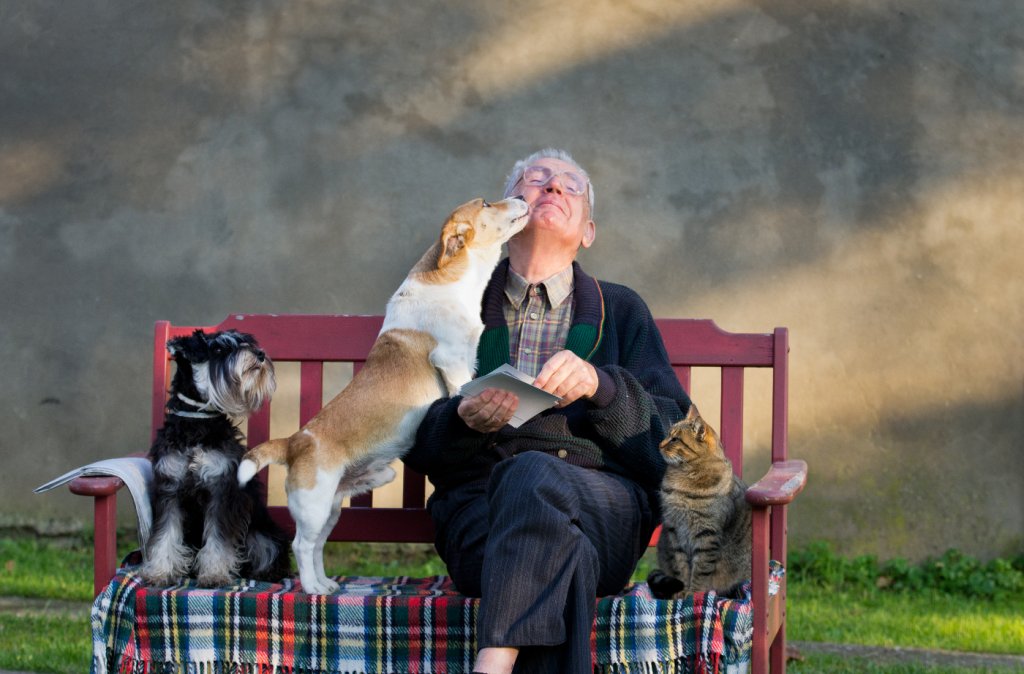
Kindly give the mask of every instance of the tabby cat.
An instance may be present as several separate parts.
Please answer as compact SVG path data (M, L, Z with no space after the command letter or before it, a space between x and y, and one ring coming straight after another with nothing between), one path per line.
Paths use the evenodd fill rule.
M659 568L649 574L647 581L653 595L658 598L682 598L696 592L712 590L727 595L749 577L751 570L751 509L745 498L746 486L740 478L734 476L731 463L725 456L716 433L700 416L692 404L686 418L674 425L659 448L667 464L660 492L663 521L663 528L657 547Z

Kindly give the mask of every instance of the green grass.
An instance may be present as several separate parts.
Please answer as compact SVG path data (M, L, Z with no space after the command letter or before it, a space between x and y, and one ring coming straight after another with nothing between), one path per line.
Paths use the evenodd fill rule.
M72 541L65 547L26 538L0 538L0 596L16 596L36 598L92 601L92 549L84 540Z
M1009 674L1017 670L1004 668L994 669L990 667L964 667L907 663L877 663L864 658L821 654L806 657L801 661L790 662L787 666L787 671L791 674L1004 674Z
M862 593L838 592L797 582L789 584L788 611L788 635L791 640L858 644L871 646L921 648L999 654L1024 654L1024 597L1002 597L990 600L954 596L926 591L918 594L902 593Z
M81 674L89 671L92 649L88 615L60 616L20 616L0 614L0 669L63 674Z
M1019 562L990 564L993 573L982 573L980 565L953 555L942 561L911 567L901 563L882 565L862 558L846 561L816 547L793 554L789 576L789 640L810 641L1024 655L1024 594L1017 589ZM92 550L85 538L60 545L21 538L0 538L0 595L87 602L92 599ZM91 650L88 612L84 605L59 618L31 612L0 614L0 669L62 673L88 671ZM325 564L331 574L431 576L445 573L444 567L430 546L389 544L337 544L329 546ZM790 663L791 672L958 674L990 670L906 664L878 664L857 658L808 653L802 662ZM642 581L654 563L653 550L642 559L633 579ZM135 541L126 536L118 548L127 553ZM900 578L910 578L902 589L892 589ZM944 588L940 591L920 586L925 582Z

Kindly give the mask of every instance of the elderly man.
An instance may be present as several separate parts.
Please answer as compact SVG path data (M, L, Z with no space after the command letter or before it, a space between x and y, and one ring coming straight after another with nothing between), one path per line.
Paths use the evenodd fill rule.
M462 593L481 598L477 635L480 648L474 671L489 673L525 672L576 673L591 672L590 636L596 597L619 592L628 582L658 520L657 490L665 468L657 447L670 425L684 415L691 404L669 365L661 338L645 303L627 287L590 278L574 260L579 249L592 246L597 232L592 218L594 191L586 172L563 150L542 150L515 164L504 194L522 196L531 206L528 226L508 243L509 257L498 265L483 298L484 331L478 350L478 376L508 362L536 377L536 385L562 398L558 406L514 428L507 424L519 400L512 394L491 388L475 396L440 399L430 408L405 463L428 476L436 490L427 504L437 529L436 547Z

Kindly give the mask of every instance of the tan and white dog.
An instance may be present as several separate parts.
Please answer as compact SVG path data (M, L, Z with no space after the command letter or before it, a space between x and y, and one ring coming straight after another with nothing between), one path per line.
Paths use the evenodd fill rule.
M270 462L288 465L286 484L289 510L297 526L293 546L303 590L310 594L330 594L339 586L324 574L323 547L340 514L343 499L388 483L396 476L389 464L409 450L428 406L438 398L454 394L473 377L477 346L483 327L479 313L483 292L499 259L502 244L526 226L528 205L518 196L491 205L479 198L459 207L447 219L439 240L426 252L388 302L383 327L362 368L345 388L301 429L288 438L268 441L247 452L238 468L238 481L243 485Z

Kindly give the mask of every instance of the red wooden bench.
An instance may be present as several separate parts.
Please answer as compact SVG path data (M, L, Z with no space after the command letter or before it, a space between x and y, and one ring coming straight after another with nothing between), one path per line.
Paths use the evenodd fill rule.
M670 360L683 386L696 401L702 398L690 388L693 368L720 368L721 407L720 436L737 474L743 474L745 373L749 367L771 370L771 464L765 476L751 486L746 497L754 507L752 581L753 631L751 662L753 672L784 672L786 595L784 576L776 593L769 595L769 559L786 564L787 506L805 485L807 467L803 461L788 460L787 433L788 403L788 332L784 327L765 334L742 334L723 332L710 320L662 319L657 320ZM191 333L197 327L209 330L235 329L253 334L277 365L297 361L300 370L299 423L303 424L321 408L325 362L349 362L359 368L381 328L382 317L322 315L234 315L213 326L173 326L167 321L156 322L153 346L152 423L153 435L162 423L167 390L173 372L164 346L169 338ZM372 494L356 498L343 513L331 537L332 541L433 542L433 527L425 508L425 478L407 470L403 472L402 507L374 507ZM95 588L98 595L116 572L116 492L124 485L118 478L81 476L70 483L71 492L95 498ZM247 440L251 447L270 438L270 404L248 419ZM271 507L274 518L289 532L295 531L286 506Z

